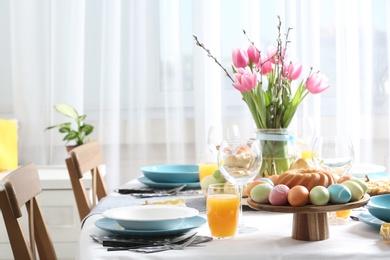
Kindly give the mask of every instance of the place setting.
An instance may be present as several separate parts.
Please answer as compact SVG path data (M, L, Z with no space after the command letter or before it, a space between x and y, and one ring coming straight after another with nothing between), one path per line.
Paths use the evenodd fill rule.
M92 239L99 243L109 251L127 250L140 253L151 253L169 250L176 250L210 241L212 237L197 235L196 229L207 223L205 218L199 216L199 209L203 211L203 207L198 207L198 203L191 203L192 197L187 201L180 196L187 195L196 195L201 192L199 188L199 165L177 165L166 165L146 166L139 168L143 175L138 178L136 182L131 182L117 189L117 193L124 196L120 196L122 202L114 207L105 209L99 213L104 217L94 222L95 226L109 233L104 235L91 235ZM126 199L125 195L132 195L133 200ZM132 206L123 206L127 200ZM158 198L173 197L172 199L162 199ZM152 200L142 200L148 198Z
M100 235L92 234L90 237L109 251L127 250L140 253L151 253L169 250L181 250L188 246L195 246L212 240L212 237L197 235L196 229L206 223L206 219L200 216L198 210L194 208L183 206L165 204L167 205L147 205L120 207L109 209L100 214L104 217L95 221L95 226L102 230L108 232L108 234Z
M172 188L181 186L186 184L186 188L200 188L199 177L199 166L194 164L167 164L165 165L145 166L140 169L143 173L143 176L139 177L138 181L150 187L161 188Z
M125 185L116 190L117 193L125 195L131 195L136 198L145 199L143 198L165 197L170 196L193 195L199 193L198 189L200 188L199 175L199 166L194 164L168 164L164 165L144 166L139 169L144 174L137 178L137 182L132 182Z

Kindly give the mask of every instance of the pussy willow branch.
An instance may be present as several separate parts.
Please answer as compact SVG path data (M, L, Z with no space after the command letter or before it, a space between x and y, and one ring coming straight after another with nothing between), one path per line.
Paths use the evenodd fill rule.
M209 57L213 59L214 59L214 60L225 72L228 78L233 82L235 82L235 81L228 72L222 65L218 60L217 58L212 55L209 49L205 48L204 44L199 41L196 35L193 35L194 38L196 42L196 44L207 52Z

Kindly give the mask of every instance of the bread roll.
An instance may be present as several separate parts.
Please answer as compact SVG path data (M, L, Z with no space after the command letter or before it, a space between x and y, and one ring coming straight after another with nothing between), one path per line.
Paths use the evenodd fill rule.
M298 159L292 163L291 164L289 170L296 169L307 169L314 168L312 161L306 158L300 158Z
M225 165L229 167L244 168L249 168L247 167L251 161L251 157L250 154L234 154L226 157L225 161Z

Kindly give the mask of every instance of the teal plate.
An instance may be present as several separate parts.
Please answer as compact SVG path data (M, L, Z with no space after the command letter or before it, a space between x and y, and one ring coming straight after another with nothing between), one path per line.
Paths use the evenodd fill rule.
M363 222L367 224L377 228L380 229L382 222L382 221L377 218L373 216L368 212L363 212L358 215L358 219Z
M188 165L173 164L169 165L165 165L145 166L140 169L144 174L144 176L153 181L159 183L186 183L199 182L199 165Z
M105 231L124 236L130 236L134 237L135 236L139 237L152 236L177 235L187 232L192 229L196 228L206 223L206 219L199 216L195 216L190 218L185 219L183 223L177 227L172 229L166 230L136 230L126 229L119 225L114 219L104 218L95 221L95 226Z
M162 188L173 188L181 186L185 184L186 186L186 188L200 188L200 182L181 183L163 183L155 182L143 176L142 176L138 178L138 181L146 185L151 187Z

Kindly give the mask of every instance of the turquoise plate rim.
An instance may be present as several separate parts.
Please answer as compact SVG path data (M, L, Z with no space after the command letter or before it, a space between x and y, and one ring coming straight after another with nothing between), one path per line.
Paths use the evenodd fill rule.
M382 222L382 221L372 215L368 212L363 212L358 215L358 219L364 223L377 228L380 229Z
M154 236L171 235L175 235L184 233L192 229L197 228L206 223L206 219L199 216L195 216L190 218L185 219L183 223L177 227L172 229L166 230L134 230L126 229L119 225L114 219L106 218L102 218L94 222L95 226L105 231L125 236Z
M195 182L199 181L199 166L194 164L163 164L157 165L144 166L140 168L144 175L146 177L150 180L159 183L176 183L191 182Z
M142 183L146 185L151 187L164 188L173 188L181 186L185 184L186 186L186 188L200 188L200 182L182 183L165 183L155 182L149 179L144 176L142 176L137 179L137 180Z

